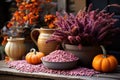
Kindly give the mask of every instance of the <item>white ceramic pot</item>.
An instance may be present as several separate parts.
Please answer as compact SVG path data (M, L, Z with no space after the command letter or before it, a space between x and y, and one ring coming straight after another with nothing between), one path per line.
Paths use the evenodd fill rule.
M5 47L5 52L10 59L11 60L17 60L22 59L22 58L26 51L26 47L24 43L25 38L11 38L6 40L8 41Z

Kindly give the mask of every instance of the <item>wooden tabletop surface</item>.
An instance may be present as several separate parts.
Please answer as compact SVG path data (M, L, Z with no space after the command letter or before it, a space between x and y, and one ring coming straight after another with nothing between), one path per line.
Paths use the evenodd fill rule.
M4 61L0 61L0 80L120 80L120 66L118 66L117 70L115 72L111 73L104 73L95 75L91 77L85 76L68 76L62 75L52 74L44 73L38 72L40 73L35 73L21 72L14 69L8 68Z

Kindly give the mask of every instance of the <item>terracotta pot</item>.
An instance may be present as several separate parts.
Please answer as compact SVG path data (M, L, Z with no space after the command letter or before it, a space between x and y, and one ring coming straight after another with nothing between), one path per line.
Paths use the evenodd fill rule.
M68 51L74 54L79 57L79 64L82 66L88 67L92 67L92 61L95 56L100 53L102 53L101 48L98 46L83 46L82 49L79 49L78 46L74 45L65 44L64 47L65 51Z
M22 59L22 58L26 51L26 47L24 43L25 38L11 38L6 40L8 41L5 47L5 51L7 55L8 57L9 55L10 60L17 60Z
M40 51L46 54L46 55L55 50L59 44L59 43L55 41L53 42L46 43L46 41L50 38L51 34L56 30L54 29L40 28L41 29L35 28L37 29L33 29L31 32L31 38L33 41L37 46L39 50ZM35 31L39 32L39 34L37 40L35 38L33 34Z

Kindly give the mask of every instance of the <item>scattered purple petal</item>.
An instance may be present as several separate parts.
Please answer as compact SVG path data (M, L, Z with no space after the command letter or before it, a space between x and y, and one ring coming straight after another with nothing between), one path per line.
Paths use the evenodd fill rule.
M22 72L29 72L33 73L34 72L38 72L39 73L40 72L54 74L64 75L75 76L92 76L96 74L97 74L101 73L94 70L95 69L90 69L82 67L80 67L70 70L55 70L49 69L42 64L42 63L37 65L33 65L28 63L24 60L19 60L17 61L12 61L7 63L9 68L12 68Z

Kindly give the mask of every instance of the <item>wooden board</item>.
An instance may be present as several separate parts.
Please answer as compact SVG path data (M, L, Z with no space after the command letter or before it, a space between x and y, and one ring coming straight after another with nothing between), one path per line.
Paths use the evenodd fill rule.
M118 68L116 72L114 73L98 74L91 77L85 76L71 76L59 75L55 74L41 73L43 72L36 73L24 72L20 72L14 69L8 68L4 61L0 61L0 80L117 80L115 79L120 80L120 76L119 78L120 74L120 66L118 66Z

